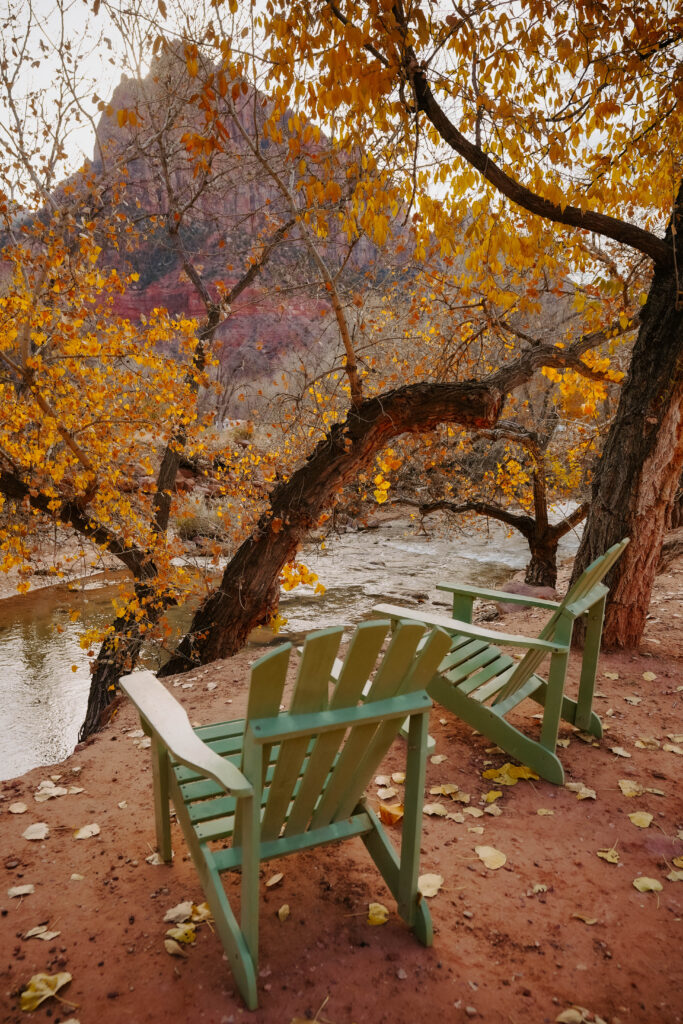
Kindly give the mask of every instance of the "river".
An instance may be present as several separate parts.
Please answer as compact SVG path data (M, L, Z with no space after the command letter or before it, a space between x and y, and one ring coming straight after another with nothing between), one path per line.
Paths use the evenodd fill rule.
M115 582L103 575L80 585L47 587L0 601L0 779L12 778L38 765L56 763L72 752L87 703L90 659L79 644L83 628L111 622L111 599L116 590ZM434 590L435 583L448 579L497 587L528 562L528 547L518 534L507 537L505 529L492 523L488 531L457 533L450 540L416 534L405 521L392 521L372 530L349 533L327 540L325 547L309 546L300 557L326 587L325 595L314 595L312 587L300 587L281 596L280 613L288 620L279 636L298 640L307 630L334 624L354 625L368 615L373 605L381 601L413 601L419 596L447 605L446 596ZM560 559L575 551L579 539L571 534L564 542ZM75 610L81 613L77 622L70 618Z

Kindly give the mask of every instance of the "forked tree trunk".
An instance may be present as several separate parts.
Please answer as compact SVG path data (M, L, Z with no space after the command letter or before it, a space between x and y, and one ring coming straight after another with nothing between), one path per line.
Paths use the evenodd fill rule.
M636 648L641 640L665 533L668 527L683 468L683 292L674 268L656 267L633 353L629 373L623 386L617 411L608 435L593 488L590 513L575 564L573 578L614 543L627 536L632 540L608 580L610 587L603 639L606 648ZM677 242L677 266L683 269L683 187L678 194L674 215L678 220L675 237L670 226L665 239L672 245Z

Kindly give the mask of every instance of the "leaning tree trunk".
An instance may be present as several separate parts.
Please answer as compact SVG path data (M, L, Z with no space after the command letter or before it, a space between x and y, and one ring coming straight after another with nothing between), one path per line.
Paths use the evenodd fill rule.
M163 676L183 672L196 665L236 654L253 628L268 619L277 606L279 572L290 561L324 509L330 506L343 485L363 468L378 450L400 433L433 429L440 422L457 422L471 428L492 426L498 418L505 392L495 385L468 382L449 384L417 384L383 394L380 398L369 399L350 411L345 422L335 425L301 468L272 492L269 511L261 518L254 533L242 544L226 569L217 590L199 607L177 650L159 673Z
M642 635L663 541L667 530L683 466L683 299L675 267L657 267L642 315L641 326L614 421L609 432L593 488L590 513L575 564L573 579L595 558L626 535L632 539L608 580L610 587L603 638L606 648L636 648ZM679 268L683 265L683 187L678 194L674 215L678 219L677 232L672 237L671 224L666 237L670 245L676 243Z
M102 643L93 667L85 718L79 730L79 743L103 727L107 719L107 712L115 696L120 677L135 668L149 629L157 623L164 612L176 600L169 594L161 591L151 571L146 581L138 581L135 586L135 604L127 609L114 620L112 632L107 635Z

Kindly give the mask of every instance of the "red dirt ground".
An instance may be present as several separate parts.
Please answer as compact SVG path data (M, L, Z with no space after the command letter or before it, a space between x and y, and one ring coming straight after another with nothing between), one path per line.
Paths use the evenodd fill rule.
M539 781L519 781L515 787L496 787L481 774L508 759L438 705L432 713L431 728L442 763L428 763L428 786L455 781L477 811L490 788L502 788L499 816L465 814L465 821L424 816L421 871L441 873L445 884L429 902L436 930L432 949L421 948L397 916L394 905L359 840L272 863L263 870L259 1010L250 1015L238 996L216 935L203 923L185 958L171 957L164 948L166 910L185 900L204 899L178 827L174 825L175 865L153 866L144 859L155 849L149 754L130 733L139 727L130 707L123 703L105 731L61 764L0 784L0 1015L5 1024L28 1020L112 1024L159 1022L290 1024L296 1019L345 1024L409 1024L434 1020L546 1024L577 1005L573 1019L618 1024L678 1024L683 1018L683 883L666 878L683 865L683 803L680 784L683 761L683 564L680 560L659 578L646 634L639 654L602 655L596 706L608 728L600 744L584 743L569 726L561 729L570 744L560 751L569 782L583 782L596 791L596 799L578 799L574 792ZM251 650L169 683L196 723L238 717L244 706L249 662L260 653ZM31 1015L21 1012L19 994L34 973L69 971L73 980L58 993L68 1003L49 999ZM38 783L53 776L59 786L81 786L84 791L36 804ZM518 611L504 615L503 629L538 632L539 612ZM487 844L507 854L503 868L487 870L474 850ZM375 928L365 922L370 901L384 902L391 912L387 925ZM617 781L627 779L662 793L624 797ZM41 821L50 827L48 839L32 842L21 836L28 825ZM22 936L40 923L60 933L50 942ZM402 767L403 747L397 740L383 768L388 773ZM632 885L642 875L661 881L662 891L639 893ZM73 831L96 821L101 834L78 842ZM648 829L634 826L627 814L647 810L653 817ZM445 796L426 796L456 813L465 809ZM10 899L8 889L31 883L35 893ZM597 850L617 849L619 864L598 858ZM264 882L279 870L284 878L269 890ZM287 902L292 914L281 922L276 911ZM25 802L24 814L9 813L10 803ZM659 746L636 746L636 740L650 738Z

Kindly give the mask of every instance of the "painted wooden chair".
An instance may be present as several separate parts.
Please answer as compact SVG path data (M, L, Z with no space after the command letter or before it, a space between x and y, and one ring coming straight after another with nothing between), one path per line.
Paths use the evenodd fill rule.
M389 629L389 621L369 621L358 626L336 679L331 674L343 631L341 627L328 628L307 636L288 710L279 712L292 645L280 646L253 664L246 719L192 729L184 709L150 671L140 671L122 678L120 685L139 709L143 727L152 740L154 799L158 847L164 862L172 859L168 798L171 798L237 984L250 1010L257 1007L259 868L261 861L359 835L398 903L399 913L426 946L433 942L429 912L417 889L428 719L431 702L424 690L450 646L450 637L437 627L425 637L425 627L415 622L399 623L364 698L362 688L375 667ZM376 815L365 803L363 794L407 715L410 719L401 850L399 858ZM238 924L221 881L221 872L238 869L241 873L241 910Z
M428 625L444 628L451 634L451 648L428 687L430 696L547 780L562 786L565 774L556 752L559 724L562 719L600 739L602 732L601 721L592 709L607 587L601 583L628 543L626 539L613 546L584 571L561 603L453 584L438 584L438 589L453 593L453 617L414 611L390 604L378 604L372 613L395 620L411 617ZM498 632L471 624L474 598L525 604L547 609L553 613L537 639ZM564 693L574 622L585 615L586 632L577 697L573 699ZM505 718L527 697L543 706L543 717L538 741ZM500 646L526 650L520 661L500 650ZM545 659L549 658L547 679L537 673Z

